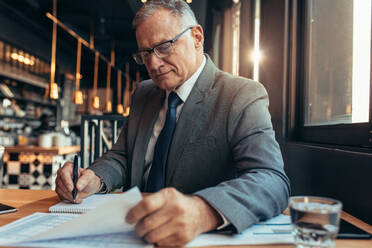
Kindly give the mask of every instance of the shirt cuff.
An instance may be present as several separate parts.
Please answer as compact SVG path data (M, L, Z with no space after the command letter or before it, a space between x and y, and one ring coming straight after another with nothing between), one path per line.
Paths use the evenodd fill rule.
M220 216L222 218L223 222L221 225L216 228L216 230L220 230L231 224L223 214L217 209L212 206L217 212Z

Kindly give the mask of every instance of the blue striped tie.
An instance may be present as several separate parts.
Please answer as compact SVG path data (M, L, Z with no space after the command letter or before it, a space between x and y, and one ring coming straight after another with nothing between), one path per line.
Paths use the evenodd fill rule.
M176 124L176 110L178 105L182 103L182 101L175 92L171 92L168 97L168 107L165 124L156 142L152 164L148 178L146 188L146 192L156 192L161 189L165 187L165 176L167 160L169 149Z

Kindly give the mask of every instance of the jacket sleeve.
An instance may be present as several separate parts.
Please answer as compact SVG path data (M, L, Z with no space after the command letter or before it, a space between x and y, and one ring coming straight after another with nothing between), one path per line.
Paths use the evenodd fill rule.
M128 126L128 120L123 126L117 141L112 147L112 149L108 151L95 161L88 168L94 171L96 175L102 179L105 184L107 188L107 192L109 192L116 188L125 187L129 182L129 170L127 160L128 156L128 152L126 138Z
M223 182L213 187L207 188L194 193L203 198L222 213L232 225L234 231L239 233L256 222L270 218L279 214L286 208L290 190L289 181L284 171L283 161L280 149L275 137L268 108L268 97L266 91L263 86L256 83L254 88L250 87L243 87L236 93L228 115L227 127L228 131L228 140L233 159L232 165L235 169L237 177L231 180Z

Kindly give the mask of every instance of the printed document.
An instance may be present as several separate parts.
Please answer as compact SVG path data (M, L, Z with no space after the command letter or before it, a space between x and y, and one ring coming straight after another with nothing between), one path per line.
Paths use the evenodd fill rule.
M141 194L137 188L133 188L122 195L109 200L84 214L54 213L35 213L4 226L0 227L0 245L5 246L28 247L75 247L79 248L86 247L131 247L136 248L153 246L144 242L135 235L133 225L130 225L125 222L125 217L128 211L139 202L142 198ZM187 245L188 247L217 246L228 245L273 244L286 244L293 243L292 227L289 216L280 215L267 221L255 224L240 234L230 235L211 233L202 234L197 237Z
M224 234L210 233L202 234L197 237L187 245L187 247L202 246L211 246L234 245L248 245L271 244L290 244L294 242L292 232L292 228L290 218L290 216L280 215L266 221L255 224L240 234L228 235Z
M136 247L152 247L136 237L133 231L133 225L127 224L124 220L128 210L138 203L142 198L138 188L133 188L125 193L119 198L111 199L93 210L81 215L76 214L48 213L36 213L11 223L0 228L0 245L14 246L43 247L121 247L125 246Z

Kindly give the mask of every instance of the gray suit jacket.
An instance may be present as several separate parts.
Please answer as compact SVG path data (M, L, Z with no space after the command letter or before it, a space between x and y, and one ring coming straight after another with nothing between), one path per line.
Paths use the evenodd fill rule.
M257 82L225 73L217 69L207 55L207 62L188 98L184 105L176 126L168 157L166 176L166 186L173 187L186 194L192 193L201 196L224 215L238 232L257 222L274 216L282 212L286 207L289 194L289 181L283 169L283 162L279 146L275 139L268 107L268 96L263 86ZM124 186L124 189L141 185L145 164L145 154L152 131L165 97L165 92L157 87L150 79L138 85L132 98L131 113L117 141L109 151L89 167L106 183L108 190Z

